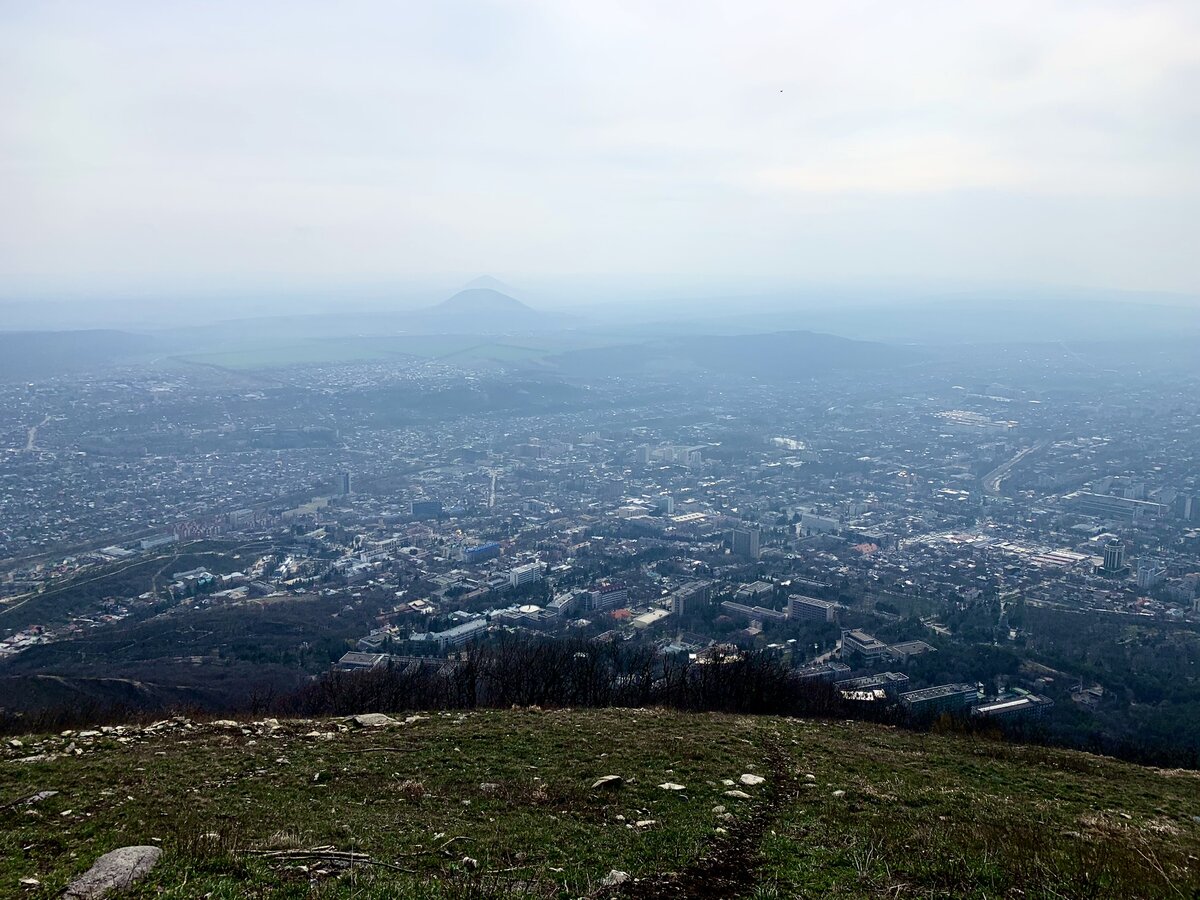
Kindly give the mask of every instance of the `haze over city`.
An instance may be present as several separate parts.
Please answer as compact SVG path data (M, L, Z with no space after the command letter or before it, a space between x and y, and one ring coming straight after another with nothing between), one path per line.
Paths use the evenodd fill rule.
M492 273L556 306L647 299L833 291L885 298L980 291L1008 298L1051 287L1174 294L1166 302L1191 303L1200 286L1193 221L1199 193L1200 7L1180 1L1135 3L525 3L21 3L0 10L0 78L8 87L0 129L0 298L10 301L84 300L113 313L217 296L280 310L290 300L314 308L430 301L480 273Z

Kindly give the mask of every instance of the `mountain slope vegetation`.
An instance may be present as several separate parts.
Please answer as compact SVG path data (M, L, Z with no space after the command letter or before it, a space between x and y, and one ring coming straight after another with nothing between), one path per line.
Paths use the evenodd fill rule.
M1192 896L1200 886L1200 780L1195 772L1152 770L1089 755L944 734L921 735L862 723L641 710L547 711L531 709L401 715L376 727L371 718L199 723L184 719L18 740L0 750L0 893L52 898L105 851L133 843L162 846L162 862L130 894L135 897L714 897L1145 897Z

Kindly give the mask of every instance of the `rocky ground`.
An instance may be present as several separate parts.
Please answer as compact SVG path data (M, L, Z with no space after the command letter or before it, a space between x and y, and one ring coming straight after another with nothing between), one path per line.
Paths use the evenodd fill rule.
M671 713L655 710L562 711L513 710L309 720L197 721L185 718L8 739L0 747L0 896L36 897L89 896L78 884L117 884L126 897L555 897L895 896L1188 897L1200 889L1200 779L1195 772L1150 770L1084 754L846 723ZM92 869L97 860L120 848L114 876ZM136 881L123 876L140 865Z

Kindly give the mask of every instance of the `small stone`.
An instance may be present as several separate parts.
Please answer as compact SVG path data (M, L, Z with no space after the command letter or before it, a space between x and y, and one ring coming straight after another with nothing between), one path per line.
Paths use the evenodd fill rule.
M836 790L831 793L834 798L843 798L847 793L843 790Z
M813 773L809 773L805 775L805 780L809 782L816 782L816 777Z
M652 827L657 824L656 820L650 819L636 821L634 826L640 829L648 828Z
M481 792L489 794L497 792L501 786L496 783L485 782L479 785Z
M734 790L724 791L724 796L736 799L746 800L751 799L750 795L743 791L734 789Z
M764 777L752 774L743 774L740 778L741 784L748 786L755 786L761 784L766 780Z
M622 786L624 782L623 777L618 775L606 775L595 781L592 785L592 790L616 789Z
M115 890L124 890L151 870L158 863L162 852L160 848L151 846L131 846L115 850L101 856L89 870L70 884L64 895L64 900L95 900Z
M614 887L625 883L629 881L631 877L628 872L612 869L601 881L601 885L605 887Z
M713 807L712 812L715 814L720 815L726 812L726 807L723 805L717 805Z
M681 791L686 789L684 785L672 782L665 782L658 785L659 788L668 791Z
M477 859L467 856L465 856L462 860L463 867L470 870L474 870L478 868L479 864Z

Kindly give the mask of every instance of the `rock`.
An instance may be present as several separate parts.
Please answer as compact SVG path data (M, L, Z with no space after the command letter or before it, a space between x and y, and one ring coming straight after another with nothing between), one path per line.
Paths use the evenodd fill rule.
M25 805L33 805L56 796L59 792L55 790L44 790L36 793L29 797L24 801Z
M672 782L665 782L657 786L661 789L669 791L681 791L686 789L684 785Z
M350 721L358 727L386 727L400 725L399 721L384 714L376 713L370 713L353 716Z
M115 850L101 856L87 872L69 885L64 895L64 900L94 900L105 896L111 892L125 890L151 870L158 863L162 852L160 848L151 846L130 846Z
M713 807L712 812L717 815L725 814L727 808L723 805L718 805Z
M630 881L631 876L627 872L619 870L613 869L601 880L601 885L605 887L614 887Z
M741 784L748 786L755 786L761 784L766 780L764 777L752 774L742 774L740 778Z
M843 790L836 790L831 793L834 798L843 798L847 793Z
M227 728L236 728L240 727L239 723L233 720L225 719L217 720L210 723L212 727Z
M644 820L639 820L635 822L635 827L641 829L652 827L657 824L657 821L652 819L646 819Z
M615 789L621 787L624 782L623 777L618 775L606 775L595 781L592 785L592 790L598 790Z
M731 779L723 779L722 784L727 787L733 787L736 783Z
M724 792L724 796L736 799L741 799L746 800L751 799L750 795L743 791L734 789L736 790L729 790Z
M482 793L490 794L498 792L501 786L497 783L485 782L480 784L480 789Z
M816 782L816 777L813 773L809 773L805 775L805 780L808 782Z
M478 868L479 864L476 859L468 856L465 856L462 861L463 867L469 870L474 870Z

